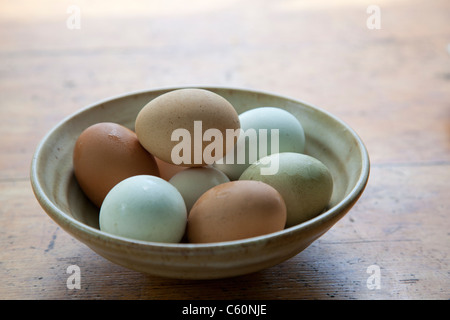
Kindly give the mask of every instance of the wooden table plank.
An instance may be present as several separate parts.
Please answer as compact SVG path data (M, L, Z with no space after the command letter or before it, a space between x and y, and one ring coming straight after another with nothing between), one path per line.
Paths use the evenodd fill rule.
M243 2L221 1L176 2L172 5L151 1L145 5L140 1L129 1L129 6L121 7L118 1L76 1L81 10L81 30L68 30L66 25L68 3L46 0L37 2L0 0L0 299L369 299L450 299L449 237L450 121L449 10L449 1L378 1L381 11L381 30L369 30L366 25L368 1L247 1ZM368 187L353 209L327 233L303 252L282 264L254 274L231 279L207 281L185 281L157 278L122 268L102 258L59 228L41 209L33 195L28 177L32 154L43 135L65 117L91 103L130 91L187 84L224 85L265 90L301 99L328 110L350 124L363 139L369 150L372 166ZM81 271L81 288L70 290L66 284L69 265L78 265ZM380 288L371 290L367 285L369 266L380 267Z

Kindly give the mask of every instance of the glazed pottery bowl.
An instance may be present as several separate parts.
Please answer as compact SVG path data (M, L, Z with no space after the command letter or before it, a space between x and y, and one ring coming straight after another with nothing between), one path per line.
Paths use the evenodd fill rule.
M99 102L83 109L65 119L49 132L38 145L32 160L30 177L33 190L38 201L47 214L62 228L71 235L108 260L131 269L157 276L184 279L207 279L231 277L255 272L278 264L298 254L328 230L351 209L362 193L367 183L369 175L369 157L363 142L349 126L328 112L298 100L269 93L243 89L216 87L200 87L214 92L226 98L235 108L239 114L247 110L258 107L269 106L285 109L297 117L303 125L306 138L306 153L322 161L329 169L332 175L334 184L332 197L327 210L316 217L298 225L270 234L236 241L202 244L192 244L184 243L174 244L139 241L112 235L99 230L99 211L86 197L81 190L74 176L72 158L75 141L83 130L89 126L99 122L113 122L121 124L133 130L136 117L144 105L154 98L166 92L180 88L174 87L154 90L130 93Z

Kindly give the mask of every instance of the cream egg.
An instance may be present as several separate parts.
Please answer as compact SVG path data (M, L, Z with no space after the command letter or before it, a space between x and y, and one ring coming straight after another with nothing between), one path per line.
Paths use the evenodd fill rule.
M209 167L196 167L188 168L174 175L169 181L172 185L176 187L184 199L188 213L194 204L201 195L208 190L218 185L229 181L228 177L220 171L212 167L208 166Z
M175 243L180 242L184 234L187 221L187 212L183 198L176 188L166 181L156 176L144 175L129 177L113 187L104 200L100 210L99 220L100 230L106 232L119 236L137 240L160 242Z
M145 149L156 157L168 163L190 167L198 167L210 164L219 159L229 150L233 148L237 138L227 139L227 130L234 131L240 128L239 118L237 112L227 100L221 96L208 90L192 88L187 88L170 91L157 97L144 106L138 114L135 124L136 133L139 140Z

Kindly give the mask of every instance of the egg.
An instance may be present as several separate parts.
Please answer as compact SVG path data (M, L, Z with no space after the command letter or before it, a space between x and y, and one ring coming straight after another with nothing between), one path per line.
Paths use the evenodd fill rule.
M155 175L159 175L159 170L154 157L143 148L140 144L135 133L131 130L119 124L107 122L101 122L93 125L85 129L76 140L73 153L73 162L74 174L80 187L86 196L99 208L108 192L119 182L129 177L142 174Z
M185 167L168 163L156 157L155 158L159 171L160 175L159 176L165 180L168 181L176 174L179 172L184 170L188 168L189 167Z
M233 150L234 159L230 153L223 159L216 162L214 166L226 174L232 180L237 180L240 176L250 165L261 157L275 153L288 152L303 153L305 146L305 135L303 127L299 120L289 112L281 108L269 107L260 107L246 111L239 115L240 122L242 131L238 141ZM239 155L241 153L246 157L241 159ZM277 135L272 130L279 130Z
M212 167L208 166L209 167L196 167L188 168L174 175L169 181L172 185L176 187L183 197L185 201L186 207L189 212L196 201L203 193L215 186L229 181L228 177L220 171Z
M215 186L204 193L195 203L188 216L187 233L187 238L190 243L206 243L236 240L259 236L278 231L283 230L286 220L286 207L283 199L279 193L272 187L262 182L256 181L232 181Z
M223 97L208 90L192 88L187 88L170 91L159 96L149 102L139 111L135 124L137 137L146 150L158 158L168 163L190 167L197 167L210 164L219 159L234 146L237 138L227 139L227 130L233 131L240 128L239 117L232 105Z
M317 159L308 155L296 153L282 153L266 156L253 164L245 170L239 179L243 181L248 180L261 181L270 185L276 189L282 196L285 202L287 209L287 216L286 227L291 227L315 217L326 209L330 200L333 189L333 181L331 173L325 165ZM275 174L262 174L261 169L270 164L279 168Z
M187 213L183 198L176 188L166 181L159 177L147 175L141 175L128 178L122 181L112 188L106 197L100 209L99 222L100 230L115 235L137 240L157 242L176 243L180 242L184 235L187 221Z

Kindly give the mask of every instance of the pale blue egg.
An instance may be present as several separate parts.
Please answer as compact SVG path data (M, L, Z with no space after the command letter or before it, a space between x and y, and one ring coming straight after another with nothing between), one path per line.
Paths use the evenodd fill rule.
M237 180L244 171L253 163L264 156L276 153L286 152L303 153L305 146L305 135L303 127L299 120L292 114L284 109L272 107L258 107L260 108L251 109L239 115L242 131L237 143L232 151L229 151L223 159L215 163L214 166L226 174L232 180Z
M107 232L115 235L133 239L146 241L175 243L180 242L184 234L187 221L187 211L183 198L177 189L168 182L158 177L149 175L137 175L124 180L117 184L107 195L100 209L99 223L101 231Z

